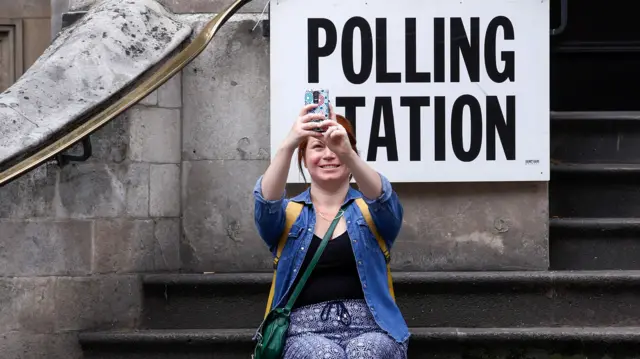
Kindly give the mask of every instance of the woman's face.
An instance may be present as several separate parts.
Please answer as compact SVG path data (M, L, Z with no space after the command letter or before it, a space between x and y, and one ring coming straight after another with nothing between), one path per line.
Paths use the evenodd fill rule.
M309 138L305 152L305 165L313 181L317 182L340 181L348 180L350 172L346 165L342 164L337 156L325 145L323 141L315 138Z

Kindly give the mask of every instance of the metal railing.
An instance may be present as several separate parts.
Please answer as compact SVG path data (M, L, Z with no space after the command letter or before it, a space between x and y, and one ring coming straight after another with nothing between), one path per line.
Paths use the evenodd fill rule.
M218 31L237 11L252 0L237 0L221 12L217 14L187 46L173 57L167 61L147 78L119 99L104 109L59 138L0 173L0 186L2 186L49 160L75 144L82 141L88 136L125 111L140 101L167 81L191 62L204 50Z

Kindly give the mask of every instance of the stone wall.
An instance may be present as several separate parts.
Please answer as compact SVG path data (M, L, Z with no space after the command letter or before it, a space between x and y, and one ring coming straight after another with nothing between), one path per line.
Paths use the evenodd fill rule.
M16 358L26 350L31 357L80 358L75 335L76 331L135 327L141 306L139 274L152 272L203 271L229 272L270 271L271 257L254 228L252 187L269 162L269 38L254 29L265 2L257 1L247 7L224 26L204 52L167 84L92 136L93 156L88 162L70 164L61 169L53 162L0 189L0 292L0 350L5 358ZM394 185L405 206L405 223L393 253L394 270L435 270L546 269L548 264L547 227L547 186L543 183L465 183L457 184L412 184ZM182 16L197 24L195 32L229 1L162 1L173 11L205 13ZM92 2L88 0L70 0L70 11L82 10ZM301 186L290 186L290 196L301 190Z
M242 13L223 26L208 48L184 70L183 147L183 208L182 265L185 270L227 272L256 271L270 271L272 267L270 258L254 227L252 189L257 178L268 167L270 146L269 125L269 39L259 31L251 32L259 17ZM442 183L436 184L396 184L395 188L404 203L405 221L393 253L392 268L396 270L543 270L548 268L548 243L547 238L548 202L546 183ZM289 188L289 195L297 194L303 187L296 185Z
M180 268L179 246L181 209L180 200L181 144L181 76L177 75L147 98L91 136L93 155L87 162L70 164L60 169L54 162L45 165L0 189L0 335L0 350L5 358L81 358L75 335L76 331L134 327L138 321L141 300L138 273L176 271ZM82 149L77 145L71 152L78 152ZM18 355L26 350L27 356Z

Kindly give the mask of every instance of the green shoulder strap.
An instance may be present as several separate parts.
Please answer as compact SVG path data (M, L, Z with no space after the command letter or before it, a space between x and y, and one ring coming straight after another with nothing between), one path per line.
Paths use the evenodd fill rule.
M286 312L290 312L299 294L300 294L313 270L320 258L326 246L331 238L334 231L338 223L344 212L344 207L338 211L330 226L327 230L324 236L311 261L299 281L289 299L284 309Z

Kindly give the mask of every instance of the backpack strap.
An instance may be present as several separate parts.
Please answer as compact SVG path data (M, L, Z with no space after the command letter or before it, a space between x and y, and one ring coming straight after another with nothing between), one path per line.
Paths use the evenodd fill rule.
M273 267L274 269L271 287L266 307L265 318L271 310L275 289L277 266L284 247L288 238L289 233L293 225L297 219L303 207L302 203L291 201L289 201L286 208L285 226L280 239L279 240L276 255L273 261Z
M375 237L384 255L387 268L388 285L391 296L395 301L395 294L393 286L393 283L390 266L390 252L386 244L386 243L378 232L369 210L368 206L363 198L356 198L355 201L363 215L364 218Z

